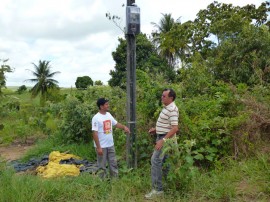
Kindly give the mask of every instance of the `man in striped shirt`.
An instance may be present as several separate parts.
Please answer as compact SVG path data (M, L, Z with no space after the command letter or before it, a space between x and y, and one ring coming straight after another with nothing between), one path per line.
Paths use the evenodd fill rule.
M157 136L156 142L155 149L151 158L151 169L152 187L152 191L144 196L147 199L151 199L155 197L163 195L162 176L162 166L164 159L164 154L162 154L162 150L163 144L166 140L166 139L171 138L176 135L176 133L178 130L178 122L179 114L178 109L174 102L176 97L176 93L171 89L164 89L162 95L161 100L164 106L160 114L156 124L156 127L149 130L149 134L156 134Z

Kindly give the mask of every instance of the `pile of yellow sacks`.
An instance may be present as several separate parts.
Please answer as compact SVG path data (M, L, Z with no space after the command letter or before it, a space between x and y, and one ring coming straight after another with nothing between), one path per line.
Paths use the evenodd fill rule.
M61 153L58 151L54 151L50 153L49 158L49 163L45 166L39 166L36 168L37 174L45 178L49 178L63 176L78 176L80 173L80 166L77 165L63 164L58 163L62 160L66 160L72 158L76 159L80 159L80 157L70 154L65 153Z

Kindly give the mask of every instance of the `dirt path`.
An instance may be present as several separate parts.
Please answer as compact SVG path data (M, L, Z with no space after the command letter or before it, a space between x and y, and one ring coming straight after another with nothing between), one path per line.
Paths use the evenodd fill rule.
M34 146L32 145L27 145L15 144L17 145L4 146L0 146L0 155L4 160L9 161L20 159L25 153L27 151Z

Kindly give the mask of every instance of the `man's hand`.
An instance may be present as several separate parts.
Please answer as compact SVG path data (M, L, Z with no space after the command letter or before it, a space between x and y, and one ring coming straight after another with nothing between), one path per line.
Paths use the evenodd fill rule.
M154 128L150 128L148 132L148 133L152 135L156 133L156 129Z
M96 148L98 155L102 156L103 154L103 152L102 148Z
M124 126L124 131L129 134L130 134L130 131L128 127Z
M162 139L161 139L157 141L155 147L156 150L160 150L163 146L163 144L164 140Z

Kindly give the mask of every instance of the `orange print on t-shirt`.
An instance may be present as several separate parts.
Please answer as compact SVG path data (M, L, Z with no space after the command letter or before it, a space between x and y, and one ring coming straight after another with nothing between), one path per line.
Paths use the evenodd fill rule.
M103 129L105 134L110 134L111 132L111 121L109 120L107 120L103 122Z

